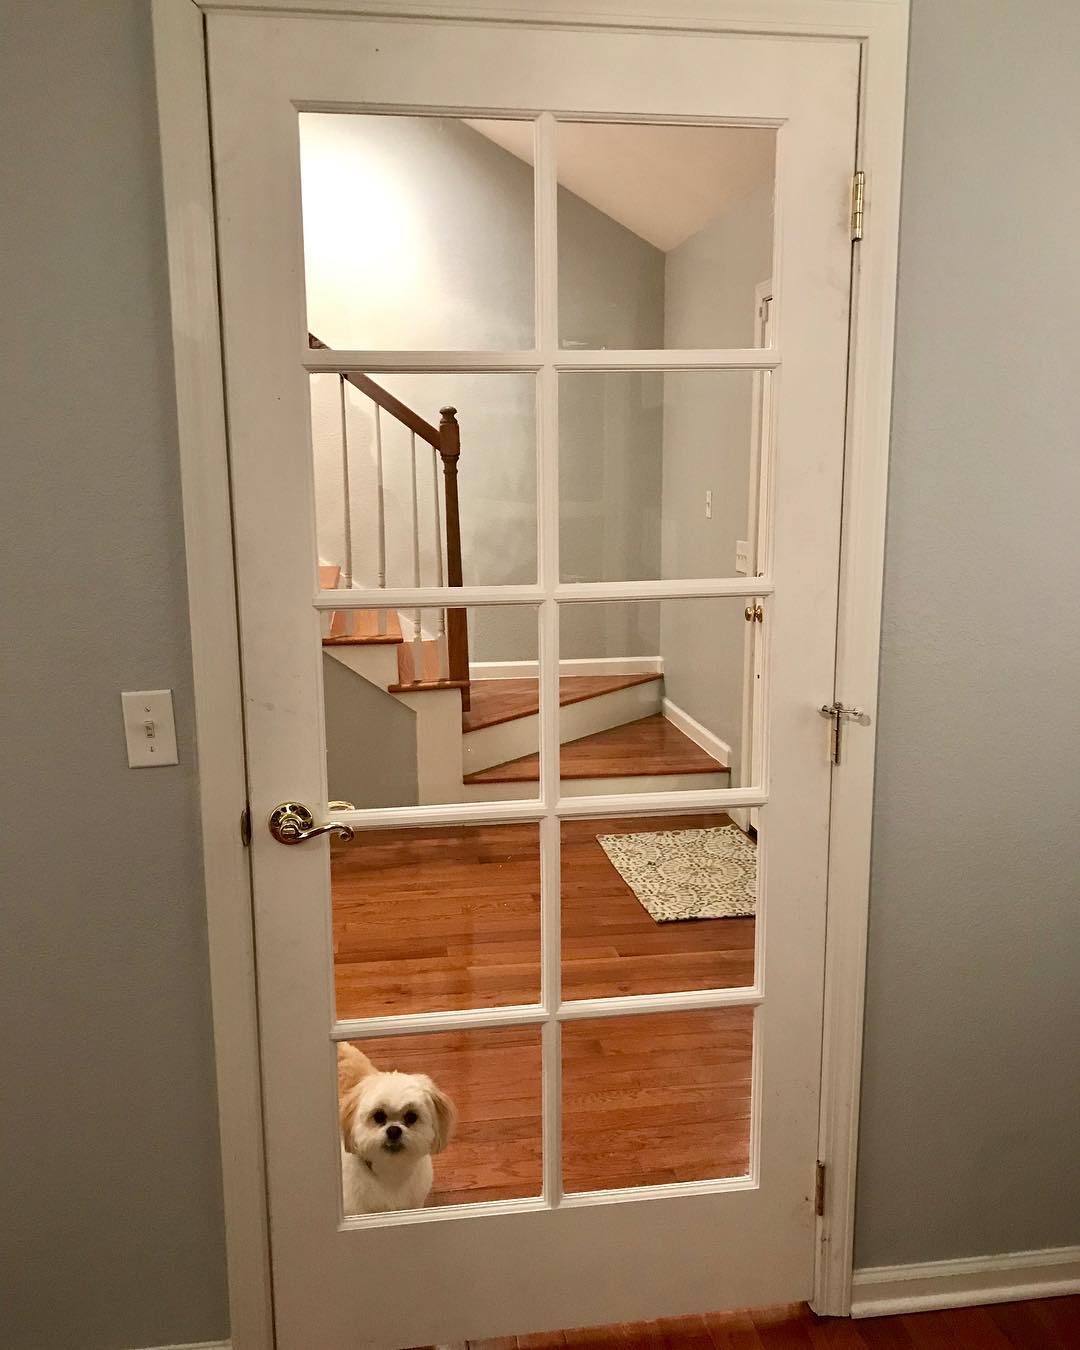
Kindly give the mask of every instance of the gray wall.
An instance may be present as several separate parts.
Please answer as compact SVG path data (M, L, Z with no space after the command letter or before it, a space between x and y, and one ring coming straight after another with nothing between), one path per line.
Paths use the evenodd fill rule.
M151 58L146 4L41 0L6 11L4 92L20 116L3 149L10 183L6 294L16 344L5 361L6 646L10 659L4 701L5 827L18 818L31 841L5 839L4 1110L4 1337L13 1350L100 1350L224 1337L227 1327L204 930L192 772L189 675ZM915 1L904 221L857 1247L861 1265L1077 1242L1075 1051L1080 730L1076 526L1080 505L1076 317L1080 296L1072 222L1080 217L1077 176L1066 171L1080 134L1080 15L1069 2ZM177 690L181 766L132 774L123 765L117 690L146 683ZM38 822L60 811L63 829L47 832Z
M1080 279L1075 224L1080 215L1080 10L1072 0L917 0L913 6L886 581L856 1256L861 1267L1080 1243L1080 981L1080 558L1077 521L1080 517Z
M3 471L4 524L3 859L2 1025L0 1060L3 1106L0 1338L8 1350L87 1350L204 1340L224 1334L227 1316L205 921L192 742L191 688L163 226L148 5L117 0L107 4L38 2L5 6L2 88L11 131L3 140L5 317ZM180 756L179 766L131 772L126 766L118 691L150 687L174 689Z
M734 576L736 540L749 538L749 495L754 375L750 372L672 373L665 377L663 418L662 577ZM771 278L773 237L773 183L772 175L730 206L724 214L666 255L666 347L752 347L755 342L755 287ZM743 783L741 758L745 625L741 600L703 603L665 603L661 608L661 649L664 659L666 697L732 747L733 785ZM704 518L704 490L713 490L713 516Z
M531 346L533 330L533 169L479 132L453 119L311 114L302 117L307 298L311 330L333 346L371 348L489 348ZM586 580L658 576L659 422L617 376L592 375L564 381L560 423L564 575ZM379 378L381 383L434 423L442 403L457 405L463 435L459 472L464 584L527 584L536 581L535 378L521 375L412 375ZM559 188L560 332L573 346L654 347L663 346L664 254L568 190ZM319 549L325 560L342 560L340 418L336 380L312 387ZM388 585L412 584L411 492L408 436L392 419L383 418ZM377 549L370 504L375 500L375 451L369 402L355 394L350 430L356 578L371 585L378 579ZM481 662L536 658L536 615L529 609L489 608L470 613L471 657ZM624 623L598 630L573 609L564 622L565 657L637 654ZM426 449L420 478L422 578L436 577ZM355 245L381 204L397 215L401 241L382 241L383 253ZM656 654L658 639L654 621L648 652Z
M416 714L404 704L324 651L323 656L323 679L328 795L329 800L347 800L358 808L418 805Z

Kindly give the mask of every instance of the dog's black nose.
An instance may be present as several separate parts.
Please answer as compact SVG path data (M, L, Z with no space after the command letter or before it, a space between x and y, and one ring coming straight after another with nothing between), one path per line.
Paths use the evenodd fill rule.
M390 1141L395 1142L399 1140L402 1134L402 1128L396 1124L392 1124L386 1128L386 1138Z

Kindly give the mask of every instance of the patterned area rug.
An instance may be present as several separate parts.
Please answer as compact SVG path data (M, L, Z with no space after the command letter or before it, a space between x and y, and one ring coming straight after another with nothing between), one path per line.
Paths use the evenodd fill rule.
M713 918L753 917L756 903L756 845L734 825L715 828L598 836L597 840L618 872L651 917L658 922Z

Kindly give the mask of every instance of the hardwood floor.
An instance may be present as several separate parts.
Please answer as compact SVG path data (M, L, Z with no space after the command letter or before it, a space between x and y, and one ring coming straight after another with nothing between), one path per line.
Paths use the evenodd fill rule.
M510 678L471 681L471 708L462 718L463 731L467 732L533 714L539 711L538 678ZM560 706L565 706L601 695L642 684L660 681L663 677L658 673L641 673L618 676L560 676Z
M342 1018L535 1002L539 994L539 836L536 824L361 832L351 844L333 844L331 858L337 1010Z
M338 1015L348 1017L534 1002L539 998L539 846L535 824L361 833L352 844L332 846L334 945ZM742 1174L747 1164L752 1015L747 1009L577 1021L564 1027L564 1181L571 1191ZM754 919L724 919L657 924L640 905L597 843L597 834L725 826L727 816L696 814L670 817L562 822L563 995L572 998L747 985L753 981ZM430 1073L455 1101L460 1119L455 1142L436 1161L435 1205L539 1194L541 1173L539 1030L528 1027L367 1040L361 1046L378 1066ZM677 1114L663 1109L673 1099L686 1104Z
M331 856L337 1010L342 1018L535 1002L539 995L539 835L535 824L361 832L352 844L333 844ZM718 827L730 823L724 815L697 814L649 818L565 821L562 827L563 997L580 998L746 985L753 982L754 919L723 919L657 924L645 911L598 845L596 835L650 830Z
M597 835L685 829L716 828L731 823L726 815L697 814L632 819L569 820L562 823L561 873L563 968L563 997L572 999L680 991L697 988L733 988L753 984L755 923L753 918L687 921L658 924L649 916L612 865L597 841Z
M568 1191L616 1188L741 1175L748 1169L753 1010L737 1008L566 1023L563 1029L563 1180ZM541 1188L541 1085L539 1028L525 1027L368 1039L357 1044L379 1068L430 1074L455 1103L459 1121L450 1147L435 1159L435 1184L428 1206L539 1195Z
M732 1312L598 1328L467 1342L469 1350L544 1350L548 1347L604 1347L647 1350L1073 1350L1080 1345L1080 1297L1068 1297L859 1320L817 1318L805 1305ZM464 1342L446 1350L467 1350Z
M720 779L717 786L726 786L729 769L692 741L660 713L562 744L560 756L560 775L566 779L643 775L714 774ZM471 784L519 782L537 782L539 778L539 755L535 753L464 776L464 783Z

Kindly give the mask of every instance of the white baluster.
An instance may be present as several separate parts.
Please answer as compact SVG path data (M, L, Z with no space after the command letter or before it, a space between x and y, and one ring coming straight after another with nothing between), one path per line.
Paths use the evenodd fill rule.
M376 476L377 539L378 555L378 585L381 590L386 588L386 548L383 449L381 421L381 409L377 403L373 403L374 411L376 450ZM385 636L387 629L387 615L385 607L379 607L378 612L378 632L380 636Z
M419 509L417 476L416 433L410 433L410 454L412 511L413 572L413 583L418 589L421 583L419 522ZM422 610L416 609L413 616L414 625L413 648L414 681L420 682L422 678L422 635L421 630Z
M343 589L351 589L353 581L353 553L351 507L350 466L349 460L346 382L344 375L339 375L339 392L342 456L344 557L343 573L340 584ZM348 611L345 616L347 633L352 633L354 625L354 611Z
M440 455L433 448L432 453L433 485L433 507L435 527L435 549L437 584L441 589L444 585L444 571L441 505L440 501L439 478ZM446 608L440 608L437 612L438 631L437 648L439 663L439 678L448 678L449 674L447 645L446 640Z

